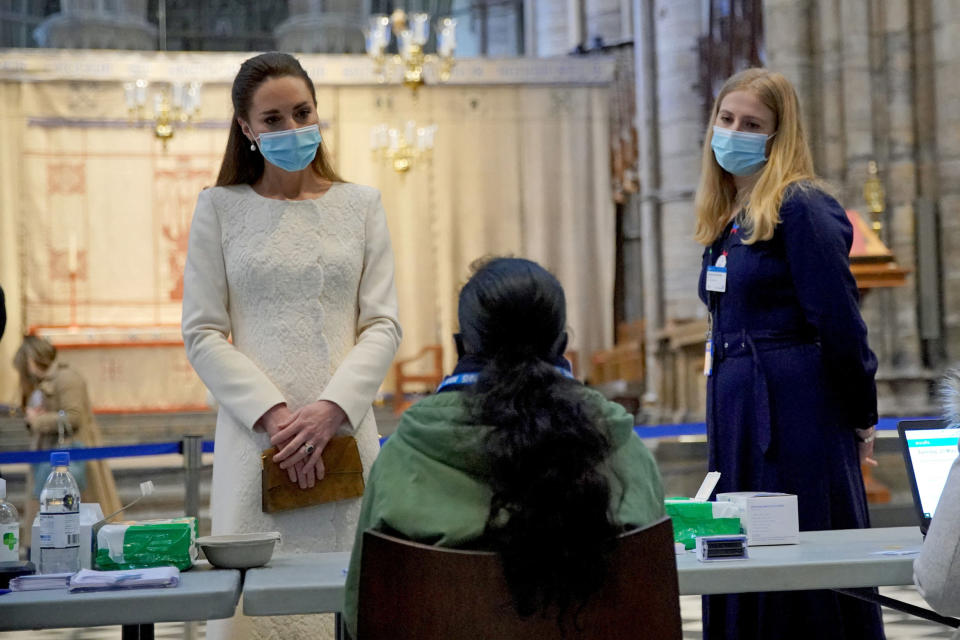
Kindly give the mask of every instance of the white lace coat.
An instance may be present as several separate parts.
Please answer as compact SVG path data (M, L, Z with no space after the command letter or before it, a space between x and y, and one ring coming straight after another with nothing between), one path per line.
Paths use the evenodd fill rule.
M350 419L340 431L355 434L366 474L379 449L371 404L393 358L401 337L397 314L393 256L379 192L373 188L340 183L315 200L288 201L263 198L247 185L209 188L200 194L192 223L184 280L182 331L189 361L220 404L216 430L211 511L213 534L280 531L284 539L278 553L341 551L351 548L361 500L357 499L274 514L261 512L261 451L270 446L266 433L251 427L267 409L284 400L292 411L318 399L334 400ZM208 624L208 638L332 637L329 622L318 622L316 616L242 619L239 615L232 621Z

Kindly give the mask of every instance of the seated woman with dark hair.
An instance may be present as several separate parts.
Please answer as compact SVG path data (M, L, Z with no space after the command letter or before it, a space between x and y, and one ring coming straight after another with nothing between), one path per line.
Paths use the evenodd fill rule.
M567 343L565 296L559 281L537 263L518 258L496 258L480 264L459 295L458 365L435 394L417 403L403 415L396 433L386 442L369 475L347 579L345 620L355 638L362 535L366 529L382 530L420 542L442 546L493 550L501 553L506 579L519 615L529 615L557 605L562 610L585 599L602 585L614 537L626 529L651 523L664 516L662 484L654 458L633 431L633 416L572 378L563 355Z

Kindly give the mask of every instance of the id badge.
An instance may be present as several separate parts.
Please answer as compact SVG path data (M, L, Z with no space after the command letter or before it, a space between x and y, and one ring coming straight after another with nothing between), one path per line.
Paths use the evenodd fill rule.
M705 346L704 363L703 374L706 376L712 376L713 352L713 343L712 339L707 339Z
M706 291L715 292L721 293L726 291L727 270L725 266L708 266L706 276Z

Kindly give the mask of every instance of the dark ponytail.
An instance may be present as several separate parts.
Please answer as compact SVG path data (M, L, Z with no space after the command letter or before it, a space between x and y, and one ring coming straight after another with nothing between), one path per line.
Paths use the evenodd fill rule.
M581 603L600 588L605 576L610 552L619 529L610 511L610 485L602 470L611 448L597 407L587 399L583 385L564 376L555 366L565 347L565 297L557 279L534 262L513 258L496 258L480 266L462 290L459 305L460 331L465 351L484 363L477 383L465 390L468 410L474 423L492 427L486 443L492 498L484 537L502 556L505 574L519 614L530 615L556 605L561 616L569 606Z
M216 184L220 186L239 184L254 184L262 176L264 169L264 159L257 149L250 150L251 143L243 133L237 117L249 121L249 113L254 93L267 78L291 76L303 79L309 89L315 108L317 103L314 84L297 59L286 53L268 52L243 61L233 84L231 94L234 111L225 152ZM330 163L325 151L325 145L321 143L312 164L314 171L320 176L332 182L343 182Z

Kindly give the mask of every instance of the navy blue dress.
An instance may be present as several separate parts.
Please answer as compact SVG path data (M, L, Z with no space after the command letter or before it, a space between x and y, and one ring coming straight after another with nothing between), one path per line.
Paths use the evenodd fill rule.
M722 472L717 491L778 491L797 494L800 530L850 529L870 526L854 429L876 425L876 359L867 343L867 332L858 307L858 291L848 263L853 230L841 205L817 188L793 186L785 196L774 236L768 241L743 245L742 230L730 224L718 240L704 252L698 292L713 314L714 364L707 386L707 428L710 469ZM740 640L755 638L884 639L879 607L827 590L710 596L703 597L704 638ZM725 253L727 264L726 292L714 293L705 291L705 269Z

